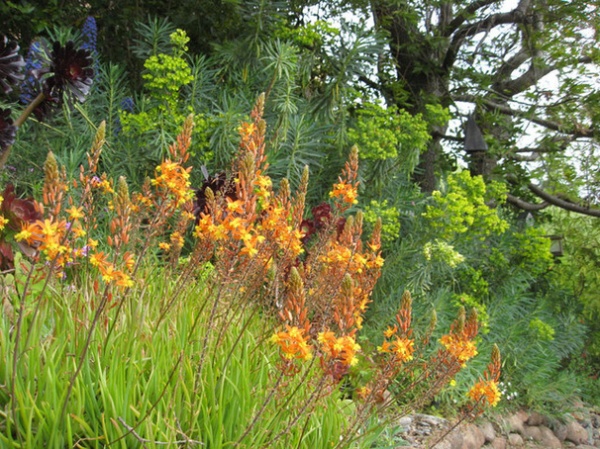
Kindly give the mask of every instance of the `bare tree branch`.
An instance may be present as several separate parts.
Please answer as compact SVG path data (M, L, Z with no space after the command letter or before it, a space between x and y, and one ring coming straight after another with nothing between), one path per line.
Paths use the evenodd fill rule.
M495 77L498 79L505 79L509 77L512 73L515 70L528 60L531 56L529 52L525 48L521 48L519 51L501 65L501 66L496 72Z
M525 23L527 19L526 13L530 5L530 0L521 0L515 9L506 13L502 13L492 14L477 22L466 24L457 28L451 41L442 65L443 69L447 71L453 66L460 48L466 38L491 29L504 24L512 24Z
M533 151L531 155L527 155L513 154L513 155L509 157L513 160L521 162L533 162L539 160L540 156L540 153L536 151Z
M486 106L492 109L507 115L520 117L544 127L552 130L571 135L576 138L592 138L596 134L594 129L585 127L581 125L577 124L568 128L562 124L548 120L529 116L528 112L513 109L508 106L486 99L472 95L458 95L452 98L455 101L460 101L472 103L478 103Z
M536 211L544 209L550 205L548 202L543 202L539 204L530 203L523 200L509 193L507 196L507 201L520 209L528 211Z
M502 94L509 97L522 92L534 85L545 76L554 71L557 70L557 66L553 65L543 67L539 67L532 61L530 68L522 75L517 78L499 82L494 85L494 90L496 90ZM582 57L577 60L577 64L588 64L594 61L589 57Z
M442 36L448 37L460 26L470 17L480 9L492 4L497 3L499 0L478 0L471 3L466 7L459 11L455 17L446 27L442 29Z
M550 194L534 184L530 183L528 186L531 192L545 201L560 208L578 213L595 217L600 217L600 209L587 207L574 203L565 200L555 195Z

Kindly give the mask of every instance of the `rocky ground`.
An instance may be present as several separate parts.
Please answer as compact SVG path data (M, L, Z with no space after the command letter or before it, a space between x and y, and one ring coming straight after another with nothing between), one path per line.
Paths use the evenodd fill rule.
M455 424L439 417L422 414L415 414L401 418L398 423L397 440L396 448L431 449L539 449L543 448L556 449L568 448L587 449L600 448L600 411L579 407L575 412L565 415L563 419L552 418L533 412L520 411L512 415L490 419L482 419L473 423L461 423L448 433Z

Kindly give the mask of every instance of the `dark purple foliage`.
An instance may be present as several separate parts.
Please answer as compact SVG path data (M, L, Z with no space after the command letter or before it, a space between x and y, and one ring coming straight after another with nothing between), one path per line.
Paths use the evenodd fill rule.
M0 150L3 152L13 144L15 139L17 129L13 121L10 116L11 114L11 110L7 108L8 109L0 109Z
M0 86L5 94L13 91L11 86L24 79L23 68L25 64L21 55L18 53L19 49L19 45L14 41L10 40L5 36L0 37Z

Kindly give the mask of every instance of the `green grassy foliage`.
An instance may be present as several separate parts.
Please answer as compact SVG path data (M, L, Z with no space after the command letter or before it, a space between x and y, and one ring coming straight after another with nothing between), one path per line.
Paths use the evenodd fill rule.
M23 304L14 290L22 291L28 273L24 264L12 275L2 277L4 311L0 325L0 346L3 356L0 368L1 447L73 447L166 447L175 447L186 442L193 448L198 440L206 447L268 447L331 447L344 434L348 407L335 392L307 405L312 390L320 381L320 370L316 364L308 365L298 377L284 378L277 367L278 355L275 347L266 340L276 323L254 309L219 308L212 320L209 305L218 293L206 277L209 267L198 268L194 281L182 287L171 280L173 275L162 269L146 267L140 275L141 282L131 291L118 314L116 304L109 304L110 312L94 328L90 325L95 317L94 285L81 280L75 284L56 284L37 295L27 295ZM15 318L22 315L20 335L15 335ZM88 339L90 349L82 353ZM78 375L74 374L80 362L82 366ZM238 298L230 297L226 302L235 302ZM17 337L22 344L15 349Z

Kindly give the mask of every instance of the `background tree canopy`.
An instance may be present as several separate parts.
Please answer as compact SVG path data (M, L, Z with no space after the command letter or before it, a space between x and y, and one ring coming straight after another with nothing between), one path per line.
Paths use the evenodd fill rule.
M93 100L25 136L15 144L15 174L4 173L24 190L37 188L39 149L53 148L62 163L75 170L89 145L82 137L90 123L107 120L108 134L115 136L102 163L106 170L142 184L189 113L196 113L193 149L194 167L207 166L209 173L228 169L238 144L237 128L260 92L265 92L270 172L274 179L288 178L293 187L299 184L305 164L311 169L311 187L307 198L313 207L326 198L327 189L336 178L352 145L359 146L361 201L357 206L365 211L365 227L372 227L376 216L382 216L386 265L365 330L376 334L396 307L403 289L411 289L424 328L435 308L441 321L449 320L460 306L475 307L487 331L483 345L498 341L505 356L504 371L526 403L552 407L582 387L589 400L600 397L600 388L586 376L600 359L598 276L598 221L600 214L600 171L597 124L600 117L598 30L600 18L598 1L523 0L519 1L359 0L352 1L186 0L176 2L152 0L22 1L0 4L1 28L20 41L25 50L35 36L68 39L89 15L96 19L98 68ZM465 124L470 115L482 133L487 151L464 152ZM549 235L563 236L563 259L551 257ZM62 134L56 130L67 124L82 133ZM590 355L584 368L575 363L583 352ZM196 169L196 184L204 179Z

